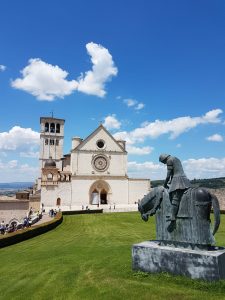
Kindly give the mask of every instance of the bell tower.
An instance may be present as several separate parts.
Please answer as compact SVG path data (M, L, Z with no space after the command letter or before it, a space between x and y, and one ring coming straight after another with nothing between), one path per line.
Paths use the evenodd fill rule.
M45 163L51 156L54 161L55 161L56 165L56 167L60 170L62 170L63 147L64 141L64 126L65 120L51 117L41 117L40 120L40 152L39 156L40 164L40 170L44 167Z

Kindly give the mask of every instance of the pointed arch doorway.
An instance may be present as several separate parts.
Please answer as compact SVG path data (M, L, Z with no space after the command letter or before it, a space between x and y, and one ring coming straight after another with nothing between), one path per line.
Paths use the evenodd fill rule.
M102 205L110 203L111 188L107 182L103 180L96 180L91 186L89 192L90 200L90 204L93 205L98 205L102 204Z

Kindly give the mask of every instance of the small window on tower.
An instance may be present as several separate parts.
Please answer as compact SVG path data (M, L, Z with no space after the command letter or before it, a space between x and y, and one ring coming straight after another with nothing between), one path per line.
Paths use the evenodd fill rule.
M53 123L51 123L50 127L50 131L51 133L55 133L55 124Z
M48 139L45 139L45 145L48 145Z
M49 123L47 121L45 124L45 132L49 132Z
M54 140L52 139L50 139L50 145L54 145Z
M56 133L60 133L60 124L57 123L56 126Z
M59 144L59 140L56 140L56 146L60 145Z

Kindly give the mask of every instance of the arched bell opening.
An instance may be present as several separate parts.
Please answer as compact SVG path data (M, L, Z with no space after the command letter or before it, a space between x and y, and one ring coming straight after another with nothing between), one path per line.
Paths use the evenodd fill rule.
M49 132L49 123L47 121L45 124L45 132Z
M60 124L58 122L56 125L56 133L60 133Z
M50 125L50 131L51 133L55 133L55 125L56 124L52 123Z

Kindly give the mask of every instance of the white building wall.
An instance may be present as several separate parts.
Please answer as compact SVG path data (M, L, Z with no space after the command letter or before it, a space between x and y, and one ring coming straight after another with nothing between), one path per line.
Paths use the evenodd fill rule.
M41 191L41 203L43 203L45 208L48 209L48 208L57 207L56 202L58 197L59 198L61 199L61 207L70 207L71 205L71 182L58 182L60 183L56 186L42 186Z
M75 206L90 205L91 197L90 189L95 182L101 180L99 179L89 179L82 178L78 179L73 179L72 182L72 205ZM123 178L125 179L100 179L105 182L109 185L110 189L110 193L107 196L108 204L127 204L129 203L128 198L128 182L127 178Z
M128 179L126 178L122 179L111 179L107 180L107 181L111 188L112 194L110 195L109 204L113 205L114 204L129 204L128 184Z
M124 176L126 175L127 165L127 161L126 154L122 153L111 154L103 153L109 160L109 165L108 169L103 172L96 171L94 167L93 168L92 161L94 156L102 153L102 152L97 153L83 152L77 152L71 154L71 160L72 164L71 167L71 171L73 175L93 175L91 174L98 175L105 175L109 174L113 176Z
M87 179L73 179L72 182L72 205L76 206L76 205L80 206L85 205L85 206L90 205L89 199L90 199L89 195L89 191L91 186L95 180Z
M148 194L150 190L150 180L140 179L130 179L129 177L129 204L133 204L144 197L144 195Z
M79 207L91 205L91 188L96 181L101 181L106 183L109 187L109 192L107 195L107 201L109 205L122 205L133 204L136 202L149 192L150 188L150 181L148 180L133 179L121 178L116 179L116 178L107 179L99 178L79 177L81 178L73 178L71 182L62 182L55 186L42 187L41 194L41 201L46 209L55 208L57 207L56 202L59 197L61 200L61 206L60 206L62 210L68 210Z
M108 171L110 175L115 176L126 176L127 168L127 155L123 153L118 153L116 154L112 154L110 160L110 165L107 171Z

